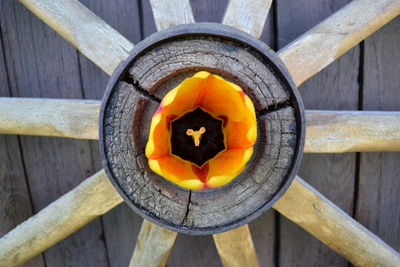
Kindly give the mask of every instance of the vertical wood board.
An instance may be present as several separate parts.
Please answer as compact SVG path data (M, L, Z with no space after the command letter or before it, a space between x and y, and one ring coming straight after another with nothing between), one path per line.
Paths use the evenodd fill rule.
M314 109L353 110L358 108L358 98L359 86L357 81L358 77L359 49L356 47L298 88L305 104L306 109ZM314 187L348 213L352 214L356 159L355 153L347 154L305 155L299 175ZM296 225L281 217L280 226L279 265L284 266L347 266L347 262L315 238L304 231ZM334 1L306 0L295 1L289 0L279 0L277 4L277 19L278 47L281 48L348 3L347 0Z

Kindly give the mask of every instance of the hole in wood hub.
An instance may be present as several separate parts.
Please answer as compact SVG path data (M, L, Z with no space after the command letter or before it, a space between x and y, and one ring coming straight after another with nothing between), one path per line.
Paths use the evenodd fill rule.
M188 25L181 25L155 34L139 43L132 51L130 56L111 77L102 105L100 117L100 148L104 167L111 181L131 208L150 221L174 231L192 234L212 234L229 230L249 222L270 208L285 192L297 172L303 154L304 138L304 117L302 100L283 64L275 53L263 43L233 28L219 24L207 23L199 23ZM223 174L230 171L234 165L220 164L215 167L207 163L229 149L223 129L229 120L224 114L214 114L208 110L195 107L174 117L165 117L169 123L164 125L172 132L164 141L171 144L148 158L148 141L152 131L151 127L154 116L163 104L165 96L184 81L200 72L207 72L238 86L254 105L256 126L256 139L245 167L229 182L221 184L216 179L213 187L207 186L201 190L193 189L195 184L207 184L208 173L218 171ZM198 177L197 181L187 178L185 171L181 177L173 176L170 180L160 175L170 170L157 168L162 165L183 168L188 167L175 161L151 161L151 157L160 158L166 152L182 160L192 162L196 168L188 170Z

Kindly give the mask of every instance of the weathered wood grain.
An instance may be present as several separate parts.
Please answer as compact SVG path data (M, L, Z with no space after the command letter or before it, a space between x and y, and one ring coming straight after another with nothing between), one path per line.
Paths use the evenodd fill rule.
M337 111L307 110L306 115L306 122L307 126L305 148L305 153L340 153L347 152L400 151L400 112L348 111ZM98 140L98 118L101 101L89 100L71 100L28 98L3 98L0 101L0 134L17 134L62 137Z
M301 179L300 177L296 177L287 192L272 206L280 213L303 228L338 253L347 259L356 266L396 266L400 261L400 254L395 251L376 236L365 228L342 210Z
M83 139L98 139L98 117L100 106L99 101L81 100L53 99L33 98L0 98L0 134L18 134L29 135L50 136L65 137Z
M396 250L400 251L400 181L399 177L400 171L400 152L395 153L361 153L360 158L359 182L355 214L355 218L362 224L375 233ZM371 37L365 40L364 46L365 50L364 63L363 67L364 73L362 80L363 90L362 108L374 110L400 110L400 89L399 91L400 78L399 74L400 68L400 55L399 51L400 35L400 18L396 19L384 27Z
M135 249L133 253L132 258L130 262L129 267L151 266L157 267L161 267L165 266L168 260L170 254L175 242L177 235L177 233L158 226L146 220L144 220L137 240Z
M104 171L101 171L88 178L73 190L63 196L20 225L0 239L0 266L17 266L28 260L37 254L48 248L88 223L97 217L105 213L123 201L110 183Z
M356 47L344 55L338 60L299 87L306 109L331 110L353 110L358 108L359 86L358 82L360 49ZM299 174L303 178L315 188L345 211L351 214L353 207L353 200L356 166L356 153L345 153L343 154L324 154L304 155ZM348 262L322 243L313 237L298 226L281 216L278 221L278 227L280 231L280 237L279 266L343 266L348 267ZM335 1L325 0L278 0L277 5L277 16L278 50L309 29L350 2L349 0L339 0Z
M306 119L307 129L306 134L305 153L335 153L348 152L371 151L400 151L400 112L383 112L361 111L325 111L309 110L306 114Z
M133 46L129 41L101 19L94 14L77 0L60 0L56 1L48 0L20 0L26 7L73 45L83 54L91 60L105 72L111 76L115 69L128 55Z
M20 223L32 216L33 212L33 206L24 168L24 163L22 158L19 137L13 136L0 135L0 237L2 237ZM10 96L9 78L7 72L6 65L2 43L0 43L0 96ZM25 264L25 267L44 267L45 265L42 254L40 254ZM2 8L1 3L0 8Z
M142 223L142 218L133 211L124 203L123 203L101 217L103 227L105 244L107 249L107 256L108 264L112 267L124 267L128 266L135 245L135 241ZM141 15L141 3L146 1L132 1L122 0L118 1L100 0L80 0L80 2L110 25L127 39L134 44L138 43L143 37L141 28L143 20L148 19L145 15ZM83 96L87 99L102 99L109 77L109 76L83 55L79 54L80 73L81 77ZM101 168L101 162L98 141L90 141L91 156L93 164L93 168L97 170Z
M238 228L222 233L213 235L213 238L218 251L218 253L224 266L225 267L235 267L250 266L255 267L260 266L252 239L249 227L247 224Z
M76 188L53 203L36 215L16 228L0 240L0 255L1 263L5 266L15 266L27 260L84 225L96 217L102 214L122 202L122 198L116 192L103 171L89 178ZM300 178L296 177L289 189L273 207L282 214L302 227L318 238L323 242L358 266L395 266L400 259L400 255L341 210ZM166 263L165 258L169 253L177 233L157 227L146 221L140 235L136 253L133 257L133 263L141 262L141 256L152 252L152 246L146 247L146 243L152 244L158 239L155 246L160 253L154 253L160 256L155 262ZM168 240L167 245L157 243ZM165 238L158 238L163 234Z
M256 38L260 38L271 6L272 0L230 0L223 19L222 23L236 28L246 32Z
M11 0L0 1L1 6L0 11L2 35L10 84L11 96L18 97L82 98L78 59L77 56L78 52L74 48L17 1ZM59 138L20 136L21 151L33 206L33 213L37 212L79 184L84 178L94 173L96 169L92 167L91 153L88 141ZM107 259L106 248L104 243L102 226L100 220L95 220L88 226L44 252L45 261L47 266L64 266L72 264L78 266L94 266L98 267L107 266Z
M159 31L181 24L189 24L195 22L189 0L176 0L172 1L156 0L150 0L151 5L157 29Z
M279 51L279 55L291 74L292 77L297 86L301 84L306 80L320 71L361 41L373 33L381 27L400 14L400 2L397 0L384 0L380 1L372 0L355 0L331 16Z
M126 83L117 83L118 75L114 76L115 87L110 83L108 91L109 98L102 115L104 125L101 131L101 142L105 166L114 180L133 207L150 220L175 230L184 232L213 233L219 232L226 228L234 227L231 223L248 222L255 211L266 208L270 199L280 192L287 180L299 144L295 129L301 129L301 122L296 120L297 106L293 91L283 79L283 73L275 76L267 66L267 61L259 61L258 57L269 57L270 50L261 43L248 38L253 46L260 44L260 50L243 46L240 41L232 41L229 37L225 40L212 31L221 31L222 36L231 32L245 39L247 35L228 27L204 24L186 26L191 30L200 32L194 35L171 39L167 42L161 41L158 46L153 43L184 29L178 28L154 35L140 46L147 51L126 64L129 69L129 76L120 78ZM194 191L185 196L182 191L177 189L149 171L143 153L143 144L147 142L146 128L149 123L148 115L153 113L157 107L147 110L145 101L158 100L169 90L200 69L210 70L241 85L250 96L260 112L273 107L280 103L281 108L275 112L268 112L264 119L270 123L260 122L260 136L254 158L246 170L231 187L226 187L224 191L216 191L205 195ZM269 164L259 164L259 161L268 161L269 157ZM269 149L264 149L265 143L270 144ZM127 84L133 80L133 86ZM135 190L143 187L147 190ZM288 105L289 98L293 101ZM261 50L263 54L257 57ZM126 151L127 146L132 151ZM123 179L127 175L131 178ZM174 198L167 197L174 194ZM269 155L270 148L273 153ZM239 221L243 218L247 221Z

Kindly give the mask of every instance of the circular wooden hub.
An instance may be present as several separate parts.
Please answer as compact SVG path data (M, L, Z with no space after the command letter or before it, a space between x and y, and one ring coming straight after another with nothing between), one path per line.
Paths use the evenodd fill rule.
M157 224L179 232L195 234L212 234L228 230L249 222L271 207L286 190L297 171L303 154L304 136L303 105L298 93L282 63L272 50L263 43L242 32L220 24L206 23L183 25L154 34L136 46L129 57L116 71L110 79L102 105L100 117L100 145L104 167L110 179L129 205L139 214ZM150 170L144 152L148 137L151 118L163 96L186 78L201 70L205 70L219 75L241 86L255 104L258 124L258 137L254 153L245 170L229 184L219 188L200 191L191 191L171 183Z

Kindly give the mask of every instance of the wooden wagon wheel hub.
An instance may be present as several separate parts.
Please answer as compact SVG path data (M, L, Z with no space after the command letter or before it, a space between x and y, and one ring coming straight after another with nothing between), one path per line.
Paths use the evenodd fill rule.
M207 23L200 23L178 26L155 34L144 40L135 47L126 61L120 65L110 79L102 105L100 117L100 144L104 167L109 177L129 206L144 217L160 225L179 232L195 234L211 234L228 230L244 224L254 219L272 206L286 190L296 173L303 154L304 136L303 104L297 90L283 64L273 51L262 42L236 29L219 24ZM197 190L192 190L176 185L150 170L144 151L149 135L152 116L158 108L162 98L185 79L200 71L207 71L240 86L255 105L258 132L253 154L245 169L229 183L220 187ZM200 124L194 129L184 126L190 136L194 136L191 146L200 144ZM202 165L205 161L193 159L194 163Z
M77 0L18 0L26 7L63 37L108 75L113 74L103 101L75 99L0 98L0 133L100 140L104 170L99 171L25 221L14 211L27 203L18 193L26 189L33 212L37 212L35 187L43 187L42 183L32 183L27 174L42 158L38 157L29 165L20 144L32 146L21 138L5 142L6 161L0 169L13 179L3 180L6 192L1 209L6 216L11 215L15 228L0 238L0 266L17 266L26 262L124 201L145 218L143 222L129 266L165 266L179 232L195 234L211 234L223 266L260 266L247 223L272 206L276 211L308 232L356 266L399 266L400 254L370 231L384 229L367 223L366 227L354 220L347 209L343 210L298 176L294 177L303 153L304 132L302 103L295 88L322 70L370 35L400 14L400 0L354 0L284 47L281 42L286 34L281 35L282 22L278 16L285 4L275 4L271 25L274 29L276 54L256 38L260 39L272 0L229 0L222 22L239 30L217 24L196 24L189 0L149 0L157 30L161 31L180 24L186 24L153 35L136 46ZM217 76L235 85L255 106L253 121L257 128L257 142L248 142L253 150L245 165L232 180L208 187L212 170L197 172L203 179L196 179L208 186L198 190L174 180L163 171L155 173L145 148L151 134L152 116L165 98L181 83L199 72ZM400 112L306 110L307 134L304 151L310 153L363 152L356 161L353 214L357 220L364 213L375 222L377 213L364 210L370 203L380 202L373 207L393 206L385 194L394 192L395 184L380 188L371 196L358 188L385 183L385 175L372 173L379 179L363 183L362 174L364 152L382 151L400 151ZM12 96L36 95L36 88L41 95L61 84L45 72L53 65L37 64L36 52L53 46L41 41L41 27L31 40L20 39L27 34L19 24L33 26L20 16L15 16L14 3L5 0L2 24L2 77ZM367 76L386 77L387 66L381 60L386 47L382 43L397 43L397 38L377 41L373 38L358 48L360 58L352 61L359 74L356 80L350 75L335 75L335 86L324 91L334 92L334 102L342 98L341 93L354 86L346 86L335 92L348 77L359 84L359 109L368 108L363 101L384 89L387 97L397 90L388 83L372 84ZM178 139L188 140L183 149L203 146L219 126L211 126L203 123L177 125L183 129ZM252 229L257 236L261 229L275 245L270 260L279 265L285 264L280 254L289 247L277 241L286 239L280 218L274 216L276 220L264 229L265 221ZM165 154L183 158L198 167L217 158L220 152L214 151L204 158L190 158L171 149ZM99 251L105 247L111 254L102 258L83 257L98 263L118 258L107 246L113 242L107 236ZM139 0L137 24L140 28L140 38L144 35L145 8ZM82 242L71 241L75 251L93 244L86 234ZM68 58L76 58L76 51L71 50L73 57L61 53L59 59L70 70ZM61 169L76 168L88 173L79 162L84 150L73 166ZM78 83L84 87L86 83L79 64ZM229 125L230 119L214 115L218 123ZM372 165L388 166L386 156ZM118 231L126 238L134 237L131 230ZM14 178L11 169L18 169L24 176ZM113 238L121 248L123 240L113 233ZM32 73L40 75L37 86L32 80ZM130 21L135 15L123 4ZM99 232L89 230L90 236L98 240ZM222 165L226 177L231 165ZM63 250L69 261L70 250L63 246ZM376 67L376 75L363 75ZM50 151L59 150L59 144L52 144ZM320 252L309 245L298 247ZM345 67L346 59L333 65ZM370 60L372 50L377 59L375 63ZM224 138L224 149L229 150L229 143ZM191 260L191 254L185 254L184 261ZM343 3L337 3L327 9L340 7ZM273 239L268 229L276 229ZM202 257L210 254L202 248ZM216 115L211 110L205 109L207 114ZM351 189L353 183L342 185ZM378 223L388 217L380 216ZM288 14L299 11L292 8Z

